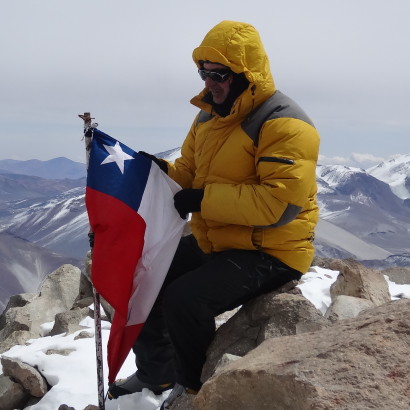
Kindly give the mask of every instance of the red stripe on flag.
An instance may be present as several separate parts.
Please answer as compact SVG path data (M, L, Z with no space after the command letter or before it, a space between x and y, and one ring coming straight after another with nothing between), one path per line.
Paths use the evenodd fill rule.
M93 250L91 275L92 281L96 289L125 321L128 314L128 303L131 295L136 266L141 256L144 245L145 221L131 208L118 199L87 187L86 192L86 204L91 228L95 235L95 241Z
M108 381L110 384L114 382L115 378L128 355L130 350L142 329L144 324L133 325L131 326L126 326L126 318L115 314L111 326L109 339L107 347L107 359L109 371L108 377Z

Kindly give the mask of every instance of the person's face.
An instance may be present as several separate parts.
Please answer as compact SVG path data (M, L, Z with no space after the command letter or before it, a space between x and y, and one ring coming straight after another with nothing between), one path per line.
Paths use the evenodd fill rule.
M232 82L232 77L230 74L224 82L219 82L213 81L209 76L205 80L205 85L210 91L213 97L213 101L217 104L222 104L226 99L230 90L230 86ZM227 69L227 67L221 64L217 63L204 63L203 68L210 71L215 70Z

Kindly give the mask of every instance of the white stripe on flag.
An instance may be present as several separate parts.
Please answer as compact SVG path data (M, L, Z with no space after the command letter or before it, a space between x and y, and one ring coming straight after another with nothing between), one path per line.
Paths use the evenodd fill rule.
M165 174L156 164L152 163L150 172L138 213L145 220L146 228L143 252L137 266L133 284L133 290L128 307L128 319L127 326L144 323L154 303L173 258L186 222L179 215L174 206L173 197L181 188L178 184Z

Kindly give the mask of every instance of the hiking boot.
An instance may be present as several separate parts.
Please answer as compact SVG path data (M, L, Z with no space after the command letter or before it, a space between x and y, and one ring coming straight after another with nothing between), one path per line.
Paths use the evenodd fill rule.
M174 383L158 384L151 384L143 382L139 379L136 373L125 379L118 379L113 383L109 385L108 393L107 394L109 399L116 399L120 396L140 392L145 388L149 389L156 395L160 395L165 391L171 389L174 385Z
M199 392L195 390L190 388L187 388L177 383L176 382L172 390L167 398L162 404L160 408L160 410L162 410L169 409L176 399L181 396L185 394L191 394L195 395Z

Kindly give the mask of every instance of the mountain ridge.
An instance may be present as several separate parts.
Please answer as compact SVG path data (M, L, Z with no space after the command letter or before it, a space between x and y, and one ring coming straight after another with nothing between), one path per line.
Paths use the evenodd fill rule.
M410 209L403 200L396 195L388 184L374 177L362 169L337 165L319 165L317 169L318 189L318 200L321 218L334 224L354 234L363 240L371 243L393 253L401 253L408 250L408 233L410 229ZM410 174L410 164L407 172Z
M393 266L410 266L410 251L408 243L408 234L410 230L410 208L403 199L394 194L387 183L379 180L362 169L342 166L318 165L317 171L318 193L318 200L320 211L320 220L317 228L315 242L317 256L335 258L352 258L362 261L367 265L378 268ZM88 220L84 202L85 178L77 180L50 180L27 176L12 174L15 182L19 177L33 190L33 181L37 181L40 187L49 183L50 188L31 194L18 192L14 200L0 200L0 233L20 238L27 245L36 246L29 251L35 253L45 251L58 254L66 259L83 260L89 247L88 242ZM0 246L0 270L11 272L10 266L15 262L6 257L11 252ZM172 161L179 156L179 149L162 152L161 157ZM0 179L6 175L11 179L10 174L0 174ZM27 268L19 268L24 272L28 273ZM3 280L3 286L7 286L7 280ZM10 283L11 288L15 289L15 284ZM17 248L23 246L19 241ZM410 175L410 166L406 173Z
M410 154L404 154L395 156L387 161L378 164L378 165L368 168L367 172L371 175L389 184L393 192L401 199L410 199L410 175L409 171L410 167Z
M53 179L78 179L86 176L86 165L83 163L73 161L65 157L59 157L44 161L35 159L22 161L20 160L6 159L0 160L0 174L8 173L35 176L48 179L52 175Z

